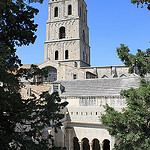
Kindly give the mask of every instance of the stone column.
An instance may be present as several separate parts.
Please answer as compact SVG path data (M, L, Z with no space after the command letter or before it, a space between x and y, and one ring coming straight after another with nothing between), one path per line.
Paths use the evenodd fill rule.
M49 24L47 22L46 25L46 41L48 41L49 29L48 28Z
M110 144L110 149L112 150L114 147L115 142L115 138L113 137L111 137Z
M67 149L68 150L69 150L69 131L67 129L65 132L65 146Z
M71 150L72 141L71 136L71 131L73 130L69 130L69 150Z
M102 148L102 143L100 143L100 150L104 150Z
M48 59L47 56L48 58L47 53L47 44L45 42L44 54L44 61L45 61Z
M92 150L92 143L89 143L90 149L91 150Z
M69 127L64 128L66 129L66 145L65 143L67 150L71 150L71 146L72 144L71 141L72 143L71 137L72 133L71 135L72 129L73 128Z
M48 11L48 19L51 20L52 18L52 11L51 4L49 4Z
M66 145L65 140L65 131L64 124L62 128L63 134L63 140L62 138L63 147L66 147L65 143Z
M83 142L81 142L83 141L79 142L80 148L80 150L83 150L83 145L82 147Z

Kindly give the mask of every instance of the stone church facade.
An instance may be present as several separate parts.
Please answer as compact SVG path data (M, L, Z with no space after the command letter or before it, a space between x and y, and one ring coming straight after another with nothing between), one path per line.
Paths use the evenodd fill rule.
M43 78L39 80L33 81L42 83L38 85L31 85L32 79L30 82L22 79L26 86L22 91L23 97L28 97L31 93L36 95L38 97L42 92L47 91L51 93L58 91L62 101L68 101L69 103L66 109L63 113L65 114L65 118L63 122L63 125L56 135L52 130L50 134L53 134L56 147L65 147L69 150L113 150L114 138L110 136L108 132L100 122L99 117L104 111L103 107L106 103L113 107L120 112L125 105L125 98L120 96L119 92L123 89L127 89L131 87L137 88L139 80L138 78L137 71L132 75L128 74L128 67L124 66L113 66L91 67L90 62L89 30L87 23L87 6L84 0L50 0L48 4L48 19L46 23L46 36L44 56L44 62L38 65L39 68L43 68L47 67L49 70L48 78ZM31 67L27 65L24 65L24 67Z

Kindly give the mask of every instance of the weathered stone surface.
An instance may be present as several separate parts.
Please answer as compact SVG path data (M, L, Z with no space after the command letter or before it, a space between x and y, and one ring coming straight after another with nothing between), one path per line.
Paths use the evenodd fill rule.
M22 98L30 98L31 94L35 94L38 99L41 93L47 91L51 93L58 90L62 101L68 101L69 103L66 109L61 111L66 115L63 121L63 125L57 134L50 128L48 129L54 137L55 146L61 147L65 147L69 150L73 150L73 141L76 137L79 141L80 149L83 149L82 142L85 137L89 140L90 148L92 150L93 141L96 140L100 143L101 150L103 141L107 139L110 141L110 149L113 149L114 138L110 136L106 129L99 121L99 117L104 111L104 105L108 104L120 112L125 106L125 98L120 96L119 92L123 89L138 88L139 78L136 69L133 75L128 74L128 67L124 66L112 66L90 67L90 57L89 34L89 29L87 25L87 12L86 8L87 6L84 0L49 0L48 9L48 19L46 23L46 34L44 62L38 64L39 68L49 67L48 79L43 78L41 85L31 85L30 83L35 81L32 79L27 81L23 78L19 80L25 83L25 87L21 89ZM71 4L72 9L71 14L67 12ZM31 65L25 65L24 68L29 68ZM37 78L35 82L39 82Z

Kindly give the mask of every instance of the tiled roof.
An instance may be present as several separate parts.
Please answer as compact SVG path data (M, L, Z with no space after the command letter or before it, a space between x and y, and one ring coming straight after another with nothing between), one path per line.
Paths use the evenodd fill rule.
M117 96L121 95L119 94L122 89L127 89L132 88L130 87L137 88L139 85L140 79L136 77L137 78L133 77L135 78L124 78L102 79L92 79L80 80L62 81L57 81L60 82L65 88L65 92L64 92L59 96L78 96L76 97L83 96Z

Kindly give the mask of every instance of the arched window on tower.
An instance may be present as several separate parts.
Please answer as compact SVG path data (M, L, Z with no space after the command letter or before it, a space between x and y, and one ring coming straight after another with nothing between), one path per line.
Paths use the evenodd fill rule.
M68 15L72 15L72 5L68 5Z
M67 49L65 52L65 59L69 59L69 53Z
M55 60L58 60L58 51L56 49L55 54Z
M65 38L65 27L60 27L59 32L59 39Z
M83 40L85 43L85 31L83 29Z
M54 17L58 17L58 7L55 7L54 12Z

